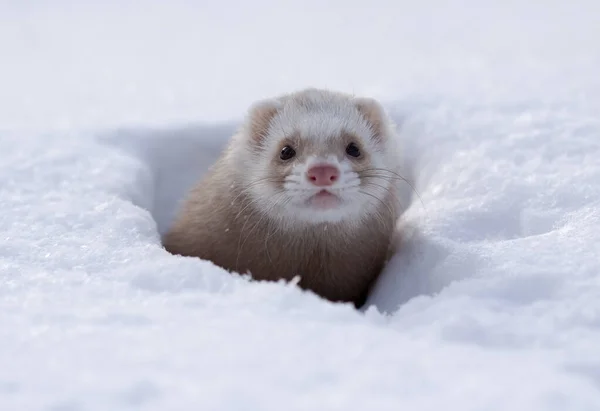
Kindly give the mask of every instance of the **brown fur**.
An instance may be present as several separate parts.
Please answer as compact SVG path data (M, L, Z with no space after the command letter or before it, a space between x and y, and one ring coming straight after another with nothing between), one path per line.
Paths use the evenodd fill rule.
M366 119L372 127L373 132L375 137L381 136L383 132L385 121L382 117L383 110L379 103L373 99L367 98L356 99L355 103L359 111Z
M265 133L269 126L269 123L276 114L279 108L268 105L263 105L259 104L251 108L250 112L250 116L251 123L248 131L251 137L256 143L260 143L263 138L265 137Z

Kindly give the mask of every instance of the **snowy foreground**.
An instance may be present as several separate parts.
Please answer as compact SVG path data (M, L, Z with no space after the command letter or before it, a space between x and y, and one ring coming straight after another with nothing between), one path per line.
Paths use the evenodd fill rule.
M600 7L597 2L489 2L367 2L333 2L325 9L316 2L228 2L208 8L208 2L117 2L94 6L60 0L55 2L0 2L0 411L170 410L582 410L600 410L600 47ZM160 235L168 226L180 195L208 168L252 100L306 86L322 86L380 97L399 124L408 172L422 201L407 189L403 247L380 280L364 313L348 305L332 304L285 284L253 283L227 273L208 262L172 256L161 248Z

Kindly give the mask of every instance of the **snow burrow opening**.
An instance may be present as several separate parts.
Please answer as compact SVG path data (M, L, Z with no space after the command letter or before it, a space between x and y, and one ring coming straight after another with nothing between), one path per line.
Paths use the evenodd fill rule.
M147 127L134 127L114 130L104 135L104 142L135 158L138 165L137 177L132 186L126 188L125 196L130 197L133 203L149 211L156 222L156 229L160 238L168 229L183 197L196 181L201 178L217 158L236 129L239 124L233 123L205 125L192 124L183 126ZM402 237L402 252L391 261L391 265L382 275L386 282L384 287L374 287L374 297L367 303L388 312L396 310L398 306L417 295L437 292L444 284L433 285L431 281L423 281L422 277L427 276L427 267L432 268L439 259L445 259L448 253L440 244L429 244L414 221L399 221L401 230L407 232ZM406 156L405 176L411 183L403 186L401 196L403 205L409 209L416 200L422 209L423 205L416 194L419 190L412 182L411 167L418 158ZM419 265L417 270L407 269L415 262L415 258L427 261L427 265ZM413 277L419 271L419 278Z

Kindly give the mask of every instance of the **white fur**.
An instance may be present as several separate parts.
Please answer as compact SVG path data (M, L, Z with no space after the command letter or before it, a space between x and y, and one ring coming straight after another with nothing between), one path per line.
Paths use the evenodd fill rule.
M266 178L273 174L271 162L274 157L279 156L279 144L281 140L295 133L299 133L302 141L317 140L315 145L324 146L331 139L345 131L357 136L371 156L370 167L397 170L397 161L391 149L394 143L393 126L390 121L386 126L384 139L375 139L370 125L358 110L354 98L344 94L320 90L310 90L257 103L256 107L270 106L279 108L271 122L258 154L252 149L257 143L248 138L244 127L234 139L231 152L233 164L237 169L237 174L260 209L265 211L269 217L281 219L284 224L307 223L333 223L343 221L358 223L364 217L382 206L378 198L382 200L391 181L378 180L380 186L361 187L361 181L345 151L342 141L334 152L328 152L326 157L310 155L301 162L297 160L290 174L285 177L284 190L268 182L254 184L257 180ZM340 206L333 209L317 209L308 205L307 200L322 189L313 185L306 179L305 174L309 167L316 162L323 162L339 167L340 178L328 189L342 200Z
M296 164L291 172L285 179L284 188L290 200L289 207L284 207L284 214L293 213L295 217L304 221L316 223L327 222L334 222L342 220L346 217L359 214L361 202L355 200L359 192L360 180L358 174L353 171L348 161L338 161L337 156L320 157L311 156L307 161ZM309 207L305 204L308 199L319 192L323 187L317 187L310 183L306 177L306 173L311 166L322 163L334 166L339 169L340 175L337 181L326 189L340 198L341 202L338 208L322 210Z

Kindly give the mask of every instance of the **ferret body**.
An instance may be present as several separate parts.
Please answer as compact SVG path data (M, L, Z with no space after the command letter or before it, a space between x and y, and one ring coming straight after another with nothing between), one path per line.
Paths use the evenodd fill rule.
M309 89L261 101L252 106L243 124L215 164L187 196L171 228L163 238L164 247L171 253L209 260L230 271L249 275L256 280L291 280L296 276L300 277L299 286L331 301L353 302L359 308L364 302L371 286L384 266L392 250L396 222L400 212L397 187L399 162L395 148L393 125L380 105L373 99L357 98L341 93L315 89Z

